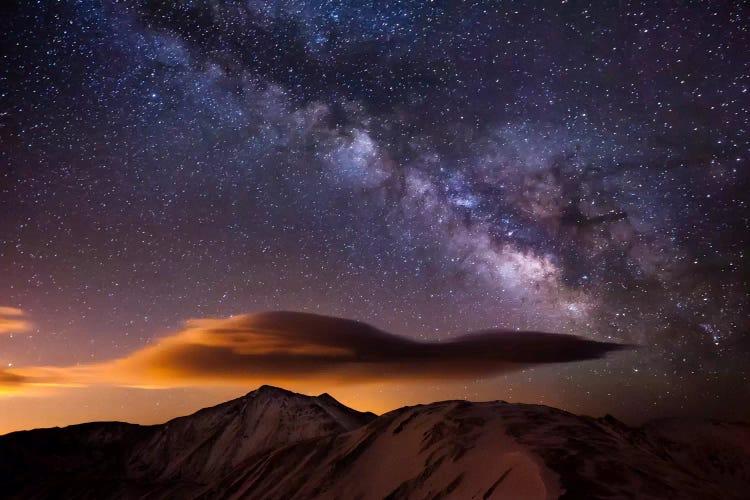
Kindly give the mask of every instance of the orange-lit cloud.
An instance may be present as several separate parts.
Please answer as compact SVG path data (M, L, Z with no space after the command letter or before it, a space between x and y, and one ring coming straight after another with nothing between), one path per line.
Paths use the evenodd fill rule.
M0 334L15 334L24 333L32 329L32 324L25 319L25 314L23 310L14 307L0 306Z
M128 356L106 362L63 367L23 367L0 371L0 384L7 391L42 385L85 385L102 384L159 388L218 384L283 383L291 381L317 381L338 384L377 382L388 380L453 379L488 376L535 365L601 358L608 352L621 349L626 346L593 341L570 335L533 332L489 331L471 334L449 342L435 343L420 342L388 333L361 322L303 313L271 312L237 316L226 319L189 320L184 330L164 338L155 345L138 350Z

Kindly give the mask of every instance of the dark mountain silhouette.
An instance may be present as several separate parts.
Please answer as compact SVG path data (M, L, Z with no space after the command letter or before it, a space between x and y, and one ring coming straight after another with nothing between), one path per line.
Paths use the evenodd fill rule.
M527 498L630 498L715 499L746 498L750 482L750 425L706 421L660 420L633 429L611 417L595 418L580 416L545 406L494 402L478 403L451 401L402 408L380 416L349 409L327 394L311 397L264 385L243 397L160 425L144 426L115 422L103 422L11 433L0 437L0 498L196 498L320 499Z

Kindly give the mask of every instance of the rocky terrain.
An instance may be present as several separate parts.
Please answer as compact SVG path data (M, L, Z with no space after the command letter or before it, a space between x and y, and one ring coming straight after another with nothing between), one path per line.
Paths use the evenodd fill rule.
M449 401L398 409L381 416L350 410L327 394L313 397L265 386L241 398L154 426L106 422L12 433L0 437L0 498L133 498L384 499L501 499L594 498L745 499L750 491L750 425L702 421L662 420L633 429L611 417L596 419L542 406L497 402L477 403Z

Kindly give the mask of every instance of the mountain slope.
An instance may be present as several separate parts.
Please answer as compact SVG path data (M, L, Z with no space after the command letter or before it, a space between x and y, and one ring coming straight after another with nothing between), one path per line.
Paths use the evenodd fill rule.
M329 437L314 443L304 443L285 447L249 461L219 482L218 486L206 493L205 498L442 498L509 498L555 498L560 493L556 478L537 457L530 453L502 431L502 415L487 405L458 402L447 402L398 410L387 414L358 430L342 435Z
M188 477L196 481L208 481L217 474L237 465L249 456L288 444L332 434L338 434L358 428L373 419L376 415L357 412L346 407L326 394L315 398L268 386L263 387L243 397L218 406L202 410L192 415L175 419L159 427L150 438L135 447L128 466L134 476L160 480Z
M399 409L378 417L349 409L327 395L311 397L265 386L243 397L160 425L147 427L120 423L94 423L60 429L44 429L0 436L0 479L4 495L13 498L243 498L281 499L522 498L629 498L718 499L745 498L750 482L750 425L677 420L653 422L640 428L631 428L610 417L600 419L578 416L549 407L499 402L479 403L451 401Z

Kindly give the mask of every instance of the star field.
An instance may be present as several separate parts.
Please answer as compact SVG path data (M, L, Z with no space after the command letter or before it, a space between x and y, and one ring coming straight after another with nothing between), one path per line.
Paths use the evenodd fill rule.
M4 8L0 92L0 306L19 308L33 325L31 333L0 337L0 366L81 363L109 359L147 345L189 318L219 317L268 310L298 310L358 319L416 340L443 341L471 329L500 328L571 333L597 340L639 344L638 351L602 361L537 369L515 376L470 380L444 397L524 398L594 412L603 409L627 418L687 412L724 416L750 395L749 215L750 101L750 12L742 2L431 2L280 1L146 2L23 2Z

